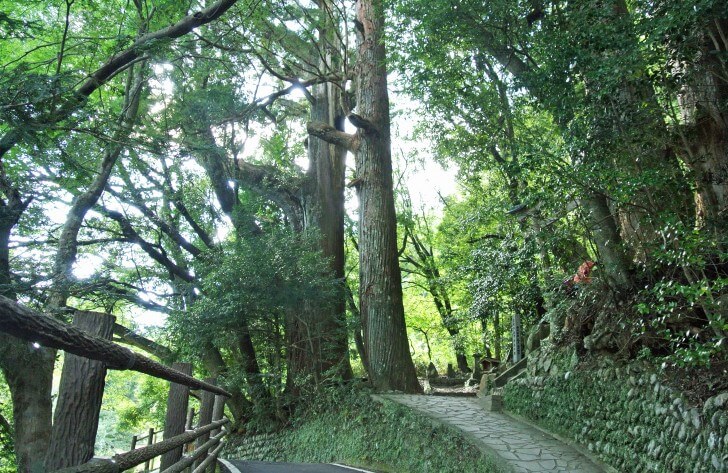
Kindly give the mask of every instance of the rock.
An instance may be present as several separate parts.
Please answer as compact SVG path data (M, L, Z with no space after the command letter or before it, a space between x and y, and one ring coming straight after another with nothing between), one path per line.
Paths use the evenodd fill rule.
M427 368L427 372L426 372L428 380L430 378L435 378L439 376L439 374L433 362L430 362Z
M706 414L722 408L728 403L728 392L725 392L712 397L707 400L706 401L703 408L703 412Z
M681 422L678 434L678 438L680 441L684 441L686 438L686 433L687 435L685 424Z
M695 429L700 429L702 423L700 418L700 414L696 407L690 410L690 415L692 424Z
M479 403L485 410L494 412L498 412L502 411L503 405L503 400L502 396L498 395L489 395L479 399Z
M721 460L716 454L712 454L711 457L711 462L713 466L716 470L721 471L723 466L723 462Z
M489 394L491 390L494 385L495 374L484 374L481 379L477 393L476 392L477 397L483 397Z
M708 437L707 444L710 450L714 450L717 446L719 439L716 433L715 432L711 432Z
M433 393L435 391L434 390L431 386L428 378L425 378L423 381L423 392L428 395Z
M533 352L541 346L541 342L549 336L551 331L551 327L549 323L544 320L533 328L527 339L526 346L526 354Z

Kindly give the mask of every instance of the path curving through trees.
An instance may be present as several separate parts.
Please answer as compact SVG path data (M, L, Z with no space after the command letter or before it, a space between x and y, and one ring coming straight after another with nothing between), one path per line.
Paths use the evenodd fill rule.
M601 473L613 470L596 463L573 447L566 444L543 431L523 423L503 413L486 411L473 398L447 396L405 395L380 395L376 397L399 403L417 411L439 422L455 428L465 433L478 447L496 460L504 470L520 473L541 472L586 473Z

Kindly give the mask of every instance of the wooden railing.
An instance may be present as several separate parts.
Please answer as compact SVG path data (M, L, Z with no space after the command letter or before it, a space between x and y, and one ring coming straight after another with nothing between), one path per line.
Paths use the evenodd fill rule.
M140 441L146 440L146 446L150 446L155 443L155 439L158 434L163 433L163 430L156 430L156 432L154 428L150 428L146 434L138 435L133 435L130 450L136 450L138 446ZM147 473L155 469L154 467L153 460L146 460L143 472ZM189 431L191 428L191 424L188 423L188 429Z
M22 339L89 359L104 362L108 369L133 370L170 381L170 392L168 398L163 441L156 443L150 441L155 433L151 430L148 437L137 438L136 441L147 438L147 445L137 449L135 441L130 451L114 455L110 458L94 458L80 465L55 470L56 473L119 473L145 463L146 472L151 460L161 456L161 473L176 473L191 467L192 473L203 473L209 468L213 468L227 432L224 427L231 422L224 417L224 400L232 395L216 385L212 377L202 381L191 376L192 366L187 363L176 363L170 368L108 340L91 335L84 331L22 306L0 295L0 330ZM202 390L198 426L192 430L187 418L187 412L190 388ZM184 446L194 442L194 450L183 456Z

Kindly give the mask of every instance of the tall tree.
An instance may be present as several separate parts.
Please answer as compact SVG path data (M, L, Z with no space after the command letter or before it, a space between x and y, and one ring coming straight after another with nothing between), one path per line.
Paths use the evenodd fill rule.
M376 389L421 392L409 351L405 324L400 270L398 256L392 173L390 121L386 58L384 39L384 5L380 1L360 0L356 4L356 28L358 53L356 67L357 113L349 113L348 118L357 129L356 135L349 135L324 124L309 124L309 133L334 143L346 146L356 157L356 176L351 185L356 187L359 198L360 309L371 380Z

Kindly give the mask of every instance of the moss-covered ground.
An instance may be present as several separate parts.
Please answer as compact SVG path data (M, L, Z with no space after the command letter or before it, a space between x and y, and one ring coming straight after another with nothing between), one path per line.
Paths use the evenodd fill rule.
M340 463L381 472L403 473L412 472L451 473L485 473L499 471L488 457L458 432L417 414L406 408L388 401L374 401L366 389L342 388L328 392L320 397L319 401L295 419L291 428L276 435L274 441L265 442L278 450L273 454L265 448L258 448L253 451L245 445L244 437L232 441L225 457L234 458L238 455L251 460L268 460L272 458L289 462Z

